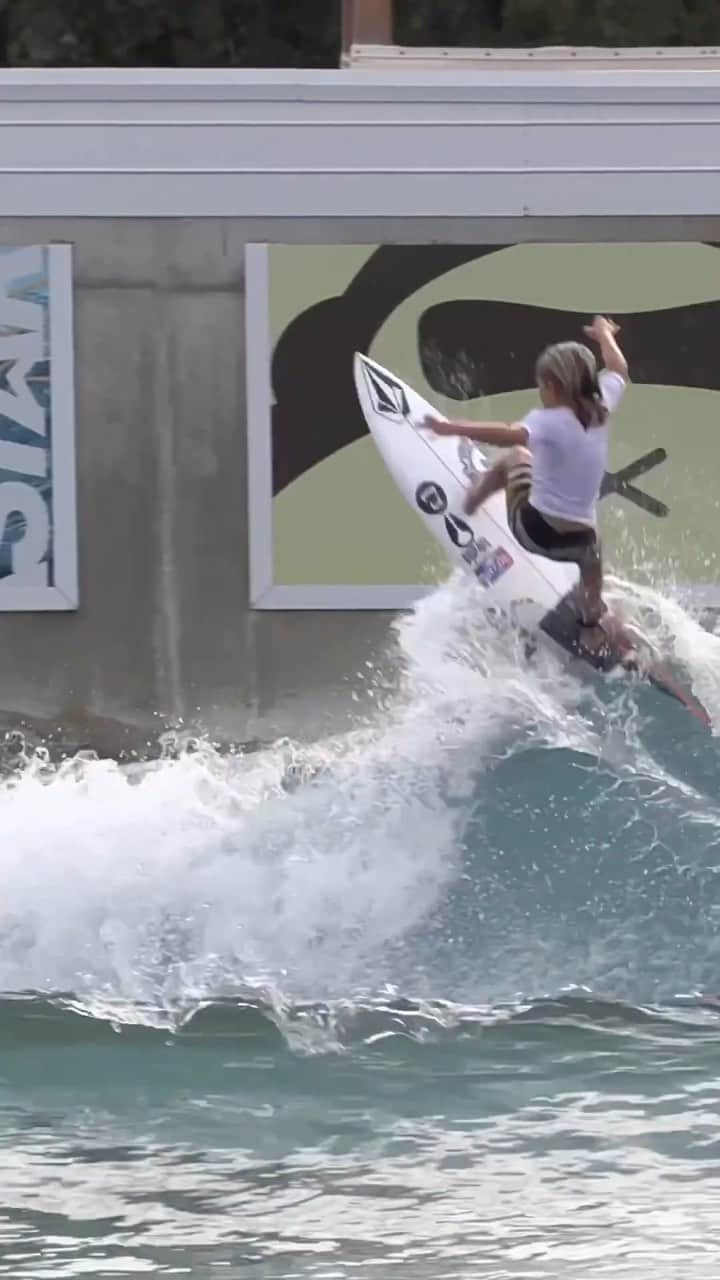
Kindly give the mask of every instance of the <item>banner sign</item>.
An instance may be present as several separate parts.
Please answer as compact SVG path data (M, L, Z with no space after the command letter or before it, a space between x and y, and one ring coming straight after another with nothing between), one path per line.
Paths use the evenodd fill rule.
M0 611L72 610L78 607L71 250L67 245L0 247Z
M629 358L632 383L611 426L611 455L600 510L607 571L639 581L673 581L720 599L716 527L718 501L714 459L720 420L720 373L715 338L720 322L720 249L712 243L659 243L344 245L250 245L246 251L246 305L251 603L256 608L401 608L409 605L450 572L441 549L396 489L369 434L355 392L352 355L359 350L399 376L443 414L477 420L516 420L538 402L533 373L537 356L546 343L584 338L583 327L596 311L615 317Z

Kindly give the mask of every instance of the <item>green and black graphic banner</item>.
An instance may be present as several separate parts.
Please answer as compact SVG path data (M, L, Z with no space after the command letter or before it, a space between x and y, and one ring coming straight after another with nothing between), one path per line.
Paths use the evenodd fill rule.
M406 380L443 412L476 419L516 419L535 403L533 372L538 350L551 341L583 337L582 326L598 310L619 320L633 383L614 422L611 461L602 510L608 569L641 580L673 577L681 582L713 586L717 580L715 451L720 411L720 365L716 352L720 304L720 253L715 245L695 243L614 244L250 246L248 252L249 318L259 317L267 332L253 337L249 368L251 484L263 489L252 494L253 602L268 607L391 607L408 604L408 594L432 586L448 572L442 554L397 491L372 443L354 393L352 353L362 350Z

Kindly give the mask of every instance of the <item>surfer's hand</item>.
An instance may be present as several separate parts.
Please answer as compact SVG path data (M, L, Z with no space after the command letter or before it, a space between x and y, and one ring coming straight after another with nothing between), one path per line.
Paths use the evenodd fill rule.
M620 326L612 320L604 316L596 315L593 320L592 324L584 326L584 331L587 336L599 342L608 335L613 336L619 332Z
M426 429L432 430L435 434L447 436L457 434L457 430L453 423L435 417L431 415L426 415L422 424Z

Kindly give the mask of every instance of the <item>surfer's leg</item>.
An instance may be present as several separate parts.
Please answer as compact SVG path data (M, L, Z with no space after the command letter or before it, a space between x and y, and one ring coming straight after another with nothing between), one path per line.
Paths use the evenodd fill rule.
M492 494L505 488L507 481L507 473L505 461L500 460L484 473L481 479L469 487L464 503L464 511L466 515L472 515Z
M579 641L583 649L592 654L600 653L610 645L611 637L602 620L607 611L607 606L602 598L603 576L602 555L598 542L579 561L581 579L580 586L580 605L581 623L578 634ZM622 648L620 661L622 666L629 670L637 670L639 659L637 650L628 634L624 638L627 642ZM618 636L613 636L617 643Z
M601 558L599 553L585 556L580 562L582 613L584 628L589 629L595 627L599 621L605 609L602 597L603 575Z
M487 471L482 476L479 481L468 490L464 505L465 514L471 515L493 494L507 487L509 479L517 474L518 469L529 476L529 469L532 464L532 456L529 450L520 445L512 448Z
M576 560L581 574L578 592L580 617L579 640L583 648L590 652L597 652L607 645L608 637L601 624L602 615L606 608L602 599L603 574L601 553L599 544L596 539L591 546L586 547Z

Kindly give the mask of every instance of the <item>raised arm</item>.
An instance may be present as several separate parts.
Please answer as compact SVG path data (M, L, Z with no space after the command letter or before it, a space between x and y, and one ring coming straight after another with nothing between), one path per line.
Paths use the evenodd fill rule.
M591 325L585 327L585 333L598 343L605 368L620 375L624 379L628 379L628 366L627 361L614 336L619 332L619 326L614 321L602 316L596 316Z
M524 424L520 423L509 424L500 422L486 423L476 423L464 420L446 421L427 415L422 425L440 435L448 436L453 435L466 437L478 443L501 447L528 444L528 431Z

